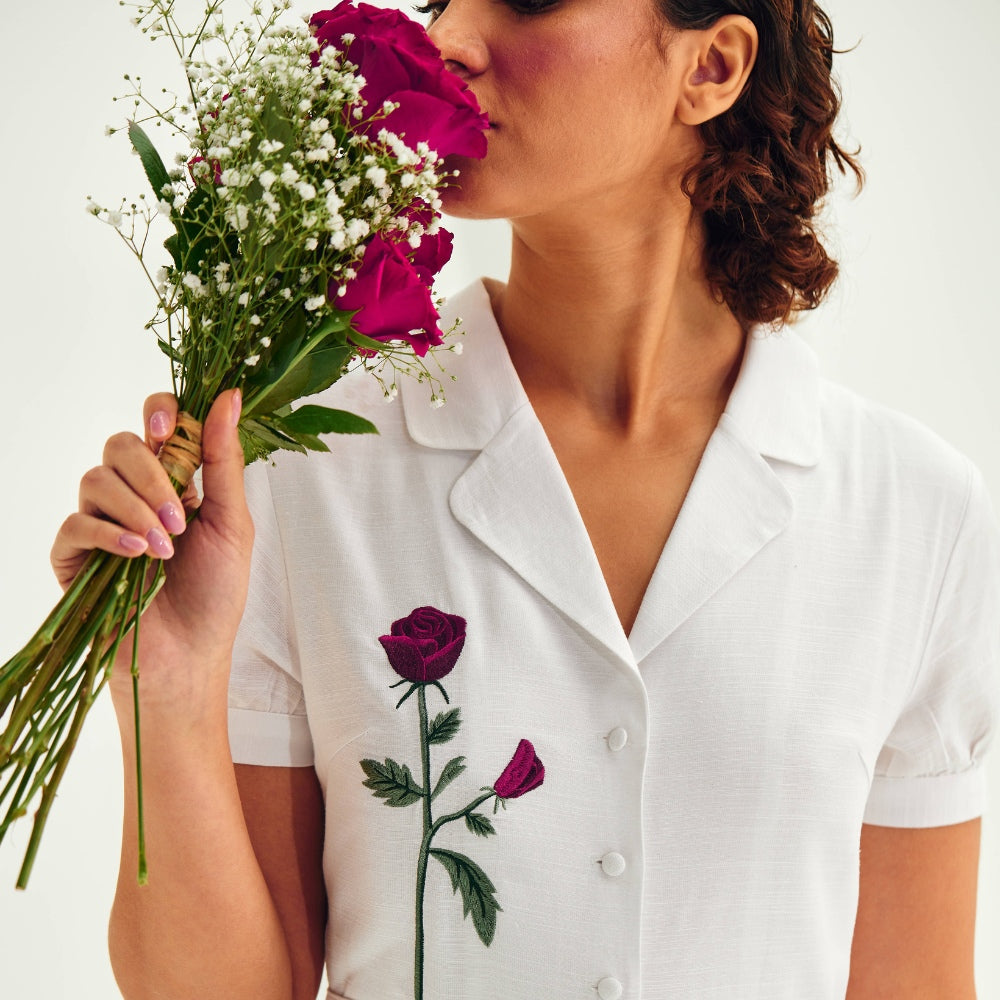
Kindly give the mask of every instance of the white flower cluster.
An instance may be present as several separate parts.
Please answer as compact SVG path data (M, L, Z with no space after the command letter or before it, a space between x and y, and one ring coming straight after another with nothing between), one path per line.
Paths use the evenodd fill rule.
M187 61L187 72L196 103L189 137L200 155L190 169L196 183L215 185L215 192L226 204L225 221L237 232L265 245L293 240L308 252L326 248L351 258L373 231L400 227L395 221L400 210L418 200L437 208L438 158L424 143L412 150L396 135L382 128L375 142L345 126L346 110L358 107L364 81L332 46L317 51L317 43L305 24L271 26L258 43L252 59L220 61L210 58ZM173 209L180 209L191 192L184 178L178 178L161 194ZM375 119L394 109L389 103L375 112ZM416 228L410 242L420 241Z
M321 49L305 23L280 20L291 0L278 0L268 13L250 0L251 24L223 25L220 0L206 0L204 27L182 31L173 18L173 0L139 0L136 23L152 37L167 35L181 54L189 94L161 110L142 91L139 77L128 77L137 124L150 120L165 124L185 148L175 156L165 183L149 203L105 209L89 201L88 210L118 230L140 261L158 295L159 311L149 325L166 328L160 344L175 361L175 375L188 366L256 368L268 360L272 340L299 308L316 319L337 303L329 301L332 287L343 293L372 234L387 233L417 249L424 235L437 233L442 163L425 142L412 147L380 123L397 109L390 101L376 108L364 106L364 77L332 46ZM135 215L149 224L157 213L174 225L173 266L145 269L145 237L136 235ZM388 345L385 355L359 360L376 375L387 359L393 370L408 370L411 355ZM440 379L414 360L420 378L440 387Z

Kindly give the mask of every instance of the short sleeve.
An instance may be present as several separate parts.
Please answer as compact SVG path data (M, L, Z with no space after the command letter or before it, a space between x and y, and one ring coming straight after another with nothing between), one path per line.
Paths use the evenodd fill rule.
M1000 531L981 473L969 462L969 485L965 507L941 580L920 665L910 696L878 757L864 820L875 825L902 827L932 827L964 822L984 813L986 788L982 762L996 729L1000 707Z
M265 463L257 463L246 470L247 498L255 528L255 535L248 600L235 643L229 689L229 735L234 763L280 766L307 766L313 764L313 748L298 665L283 548Z

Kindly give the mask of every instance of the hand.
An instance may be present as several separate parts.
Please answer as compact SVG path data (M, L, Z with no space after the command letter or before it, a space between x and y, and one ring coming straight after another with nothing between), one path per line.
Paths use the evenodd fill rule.
M197 518L185 526L185 511L198 504L193 488L180 500L155 455L173 432L177 410L176 398L168 394L151 395L144 407L145 440L124 432L108 440L101 465L87 473L81 481L79 511L65 520L52 548L51 561L60 583L66 588L92 548L130 557L147 554L166 559L167 581L141 620L139 641L143 699L183 705L197 712L198 700L210 692L214 701L223 696L232 645L246 599L253 530L243 491L243 457L236 430L240 403L238 392L223 393L213 405L203 428L203 498ZM130 699L131 638L123 642L111 681L113 694Z

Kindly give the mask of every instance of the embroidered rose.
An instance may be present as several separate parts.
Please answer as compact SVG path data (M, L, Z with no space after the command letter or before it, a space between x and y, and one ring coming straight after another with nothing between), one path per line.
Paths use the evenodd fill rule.
M390 635L379 637L393 670L403 678L415 683L426 683L440 680L454 668L465 642L466 622L462 617L445 613L429 606L415 609L408 617L393 621Z
M511 799L518 798L542 783L545 770L530 741L522 738L510 762L493 786L484 786L464 806L435 816L437 797L467 771L466 755L453 756L440 770L435 780L431 765L433 748L454 741L463 725L460 708L454 707L430 717L427 697L436 686L447 704L448 697L438 680L452 671L465 643L466 620L425 605L392 623L390 635L378 637L395 672L403 679L389 686L395 688L410 681L409 691L396 704L397 711L413 692L417 694L420 760L419 777L408 763L390 757L361 759L360 765L366 777L362 784L386 805L398 809L420 803L423 822L416 867L414 955L414 1000L424 1000L425 925L424 908L429 865L432 858L446 870L454 893L461 896L463 918L470 916L477 935L487 948L494 940L500 906L493 881L473 859L451 847L434 846L434 838L443 827L463 821L468 832L478 839L498 835L492 820L479 809L492 801L494 814Z
M521 739L511 760L493 786L493 790L500 799L518 798L542 784L545 772L544 766L538 757L531 742L526 739Z
M424 356L429 348L442 343L437 314L428 286L417 269L399 246L376 235L369 243L355 277L344 286L344 294L339 296L339 285L331 283L328 290L329 299L341 310L357 311L352 323L355 330L364 336L381 341L406 341L418 356Z
M462 79L446 68L440 53L421 26L398 11L359 3L356 7L346 0L335 8L315 13L309 22L321 46L330 45L344 53L345 59L357 65L366 83L361 93L369 116L380 109L387 100L400 105L395 111L361 127L375 139L383 127L405 139L412 148L421 140L442 157L453 154L477 158L485 157L487 144L484 132L489 126L488 119L480 111L475 98ZM354 37L346 45L341 39L346 33Z

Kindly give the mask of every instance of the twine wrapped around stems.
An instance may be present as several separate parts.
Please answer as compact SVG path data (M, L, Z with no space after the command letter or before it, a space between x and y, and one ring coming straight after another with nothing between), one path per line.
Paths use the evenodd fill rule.
M189 413L182 411L178 414L174 434L164 443L158 456L161 464L178 487L178 492L183 492L202 462L202 424Z

